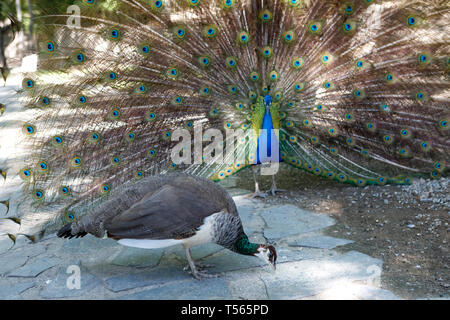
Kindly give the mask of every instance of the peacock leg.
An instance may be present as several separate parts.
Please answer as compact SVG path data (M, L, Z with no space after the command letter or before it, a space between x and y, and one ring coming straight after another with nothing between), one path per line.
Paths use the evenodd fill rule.
M214 278L219 276L220 275L213 274L209 274L204 271L200 271L198 267L196 266L194 261L192 257L190 248L185 248L185 251L186 255L191 271L190 273L194 276L192 277L197 278L195 279L200 280L203 278Z
M275 176L276 175L272 175L272 185L270 191L273 196L277 195L276 194L276 192L283 192L286 190L282 189L278 189L276 185Z
M252 166L253 175L255 183L255 192L251 195L251 199L252 198L258 197L265 198L267 197L267 193L263 192L260 191L258 182L257 178L258 174L258 168L255 164L254 166Z

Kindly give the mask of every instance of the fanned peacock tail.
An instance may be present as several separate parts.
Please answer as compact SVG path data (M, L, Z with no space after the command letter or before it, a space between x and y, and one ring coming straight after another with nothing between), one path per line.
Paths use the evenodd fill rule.
M26 98L26 106L34 115L22 125L23 143L28 152L19 174L25 182L24 190L28 196L23 202L23 219L30 227L26 234L49 229L75 219L113 194L115 189L148 175L179 169L220 180L253 163L256 140L250 133L252 128L259 132L264 114L263 96L271 95L273 101L270 107L274 128L279 130L281 160L317 175L362 186L366 184L407 183L417 175L441 176L449 157L449 11L449 1L359 0L350 1L288 0L269 1L255 0L85 0L78 3L81 13L79 26L65 8L38 18L43 26L40 31L39 72L24 76L22 92ZM244 161L213 165L209 164L174 165L169 154L178 141L171 141L172 133L179 128L191 130L200 123L205 130L215 128L225 131L240 128L244 133L239 141L246 156Z

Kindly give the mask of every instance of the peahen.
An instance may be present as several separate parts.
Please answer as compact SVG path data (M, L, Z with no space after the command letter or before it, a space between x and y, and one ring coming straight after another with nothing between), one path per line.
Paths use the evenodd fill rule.
M24 192L15 221L22 224L20 232L35 240L46 231L56 230L68 222L78 221L130 185L147 176L180 171L218 181L247 167L265 169L264 174L276 175L276 164L281 161L320 177L360 186L410 183L416 177L445 175L450 152L449 128L450 4L444 0L332 0L328 1L310 0L83 0L68 8L55 6L55 11L37 18L39 46L39 71L24 76L21 92L26 110L16 133L24 138L17 147L7 150L9 161L0 164L1 173L7 182L22 178ZM259 190L255 173L255 195L263 195ZM1 126L12 130L13 122L7 122ZM13 203L5 196L1 201L8 206ZM3 117L9 113L7 105Z
M64 238L83 237L88 233L101 238L107 237L117 240L121 245L148 249L163 248L179 244L184 246L190 269L195 278L209 277L214 276L198 269L191 256L191 247L202 244L213 242L240 254L256 256L266 262L275 269L277 256L275 248L270 245L257 244L251 243L245 233L234 201L222 187L207 179L183 174L169 174L158 176L152 176L144 178L141 183L124 188L112 199L105 202L77 221L69 223L59 230L57 235Z

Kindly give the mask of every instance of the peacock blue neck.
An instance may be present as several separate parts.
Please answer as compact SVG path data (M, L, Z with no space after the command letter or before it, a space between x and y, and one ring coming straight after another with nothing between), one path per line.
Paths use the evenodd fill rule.
M238 253L245 255L252 255L257 252L257 250L259 246L258 244L251 243L248 238L247 235L243 234L237 241L235 244L235 251Z
M262 139L260 135L257 141L257 164L268 162L272 161L272 152L277 153L276 152L280 153L278 140L274 132L273 121L270 109L272 99L270 95L266 95L264 98L265 112L262 124L263 134L266 134L265 139ZM260 156L260 148L265 141L265 147L263 151L263 157ZM272 150L273 146L275 150ZM272 139L274 141L272 144ZM266 150L266 156L265 153ZM280 157L277 158L280 159Z

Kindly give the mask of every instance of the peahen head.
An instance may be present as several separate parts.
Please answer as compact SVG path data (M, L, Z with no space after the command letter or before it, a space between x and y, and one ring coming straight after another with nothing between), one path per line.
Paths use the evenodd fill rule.
M270 265L273 269L274 270L276 270L276 264L277 256L275 248L271 245L259 245L257 252L253 254L255 256L261 259Z
M275 248L271 245L259 244L251 243L246 235L244 233L239 239L236 243L236 251L241 254L248 255L252 255L261 259L267 263L275 270L276 268L276 264L277 256Z

